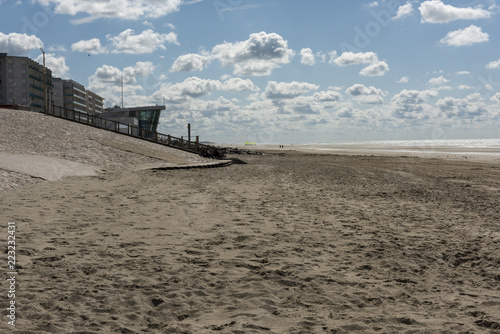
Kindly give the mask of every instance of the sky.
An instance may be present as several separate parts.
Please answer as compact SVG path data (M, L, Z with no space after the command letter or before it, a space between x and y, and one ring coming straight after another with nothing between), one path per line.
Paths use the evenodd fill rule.
M191 123L192 135L199 135L201 140L228 144L249 141L260 143L315 143L351 141L500 138L500 6L493 0L462 1L440 0L415 1L383 0L373 1L301 0L0 0L0 51L15 56L27 56L42 63L41 46L46 53L46 63L56 77L75 80L105 98L106 107L121 105L121 81L123 77L124 106L165 105L158 131L176 136L187 135L187 124Z

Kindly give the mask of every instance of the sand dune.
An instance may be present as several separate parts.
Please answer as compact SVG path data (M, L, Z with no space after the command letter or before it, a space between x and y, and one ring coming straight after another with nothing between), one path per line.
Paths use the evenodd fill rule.
M389 157L359 157L288 152L239 157L245 163L219 169L160 171L117 167L109 156L99 157L112 167L95 176L74 176L51 182L44 181L5 192L0 198L3 226L9 221L16 221L17 230L18 285L16 295L18 310L15 331L4 320L0 324L0 332L27 333L500 333L500 165L475 162Z

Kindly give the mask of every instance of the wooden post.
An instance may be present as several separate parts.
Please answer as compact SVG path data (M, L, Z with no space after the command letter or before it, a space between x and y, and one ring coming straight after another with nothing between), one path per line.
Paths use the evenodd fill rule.
M191 124L188 123L188 145L192 144L191 143Z
M199 135L197 135L196 138L195 150L198 151L199 149Z

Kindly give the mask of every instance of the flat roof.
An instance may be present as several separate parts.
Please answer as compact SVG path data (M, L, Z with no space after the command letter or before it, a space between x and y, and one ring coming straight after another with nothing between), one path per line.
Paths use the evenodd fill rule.
M110 108L106 111L114 112L127 111L144 111L155 110L159 111L164 110L167 108L163 105L164 106L160 106L156 105L157 106L150 106L138 107L118 108Z

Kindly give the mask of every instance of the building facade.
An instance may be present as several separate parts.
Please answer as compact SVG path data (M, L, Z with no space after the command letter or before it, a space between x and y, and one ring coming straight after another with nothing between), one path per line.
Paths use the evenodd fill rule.
M87 90L86 91L86 98L87 112L90 114L96 113L100 113L104 112L104 98L91 91Z
M0 105L23 105L27 106L34 111L45 111L45 105L49 106L53 90L52 73L50 69L44 67L30 58L14 56L8 56L7 53L0 53Z
M137 125L141 128L153 133L157 131L158 126L161 113L162 110L165 110L165 106L160 106L155 106L136 107L128 108L120 108L118 107L106 109L102 116L104 118L112 119L121 123L128 124Z
M89 114L102 113L104 110L104 99L100 96L91 91L85 89L85 87L76 81L68 79L53 78L54 86L53 102L54 106L63 107L67 109Z

